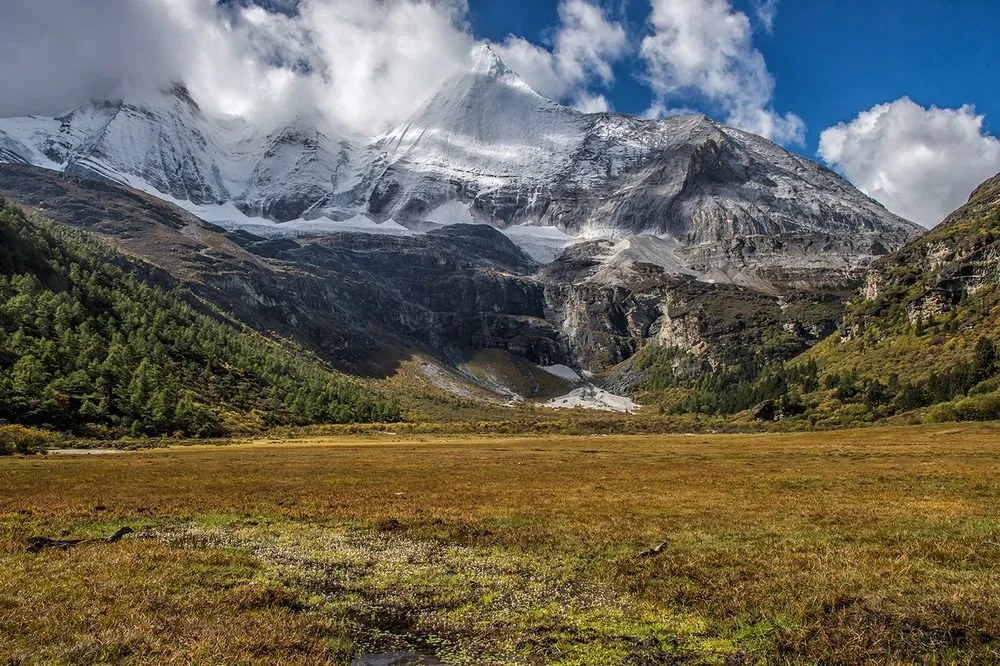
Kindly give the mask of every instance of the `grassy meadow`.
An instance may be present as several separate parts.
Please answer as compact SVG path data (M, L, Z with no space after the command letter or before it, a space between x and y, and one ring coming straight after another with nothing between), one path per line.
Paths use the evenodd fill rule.
M873 429L812 434L452 437L386 434L175 447L107 454L0 457L0 663L349 663L361 654L418 652L449 664L1000 663L1000 426L946 425ZM26 554L26 537L105 537L126 524L137 531L119 542Z

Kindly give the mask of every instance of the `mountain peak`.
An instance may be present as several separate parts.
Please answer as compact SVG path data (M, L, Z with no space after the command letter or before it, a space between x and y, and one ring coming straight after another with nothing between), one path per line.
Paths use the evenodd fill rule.
M473 73L493 78L502 78L507 76L516 75L503 61L490 45L486 44L481 47L476 53L475 58L475 64L473 68Z
M183 102L197 111L200 111L200 107L191 95L186 85L180 82L174 82L162 91L165 95L171 96Z

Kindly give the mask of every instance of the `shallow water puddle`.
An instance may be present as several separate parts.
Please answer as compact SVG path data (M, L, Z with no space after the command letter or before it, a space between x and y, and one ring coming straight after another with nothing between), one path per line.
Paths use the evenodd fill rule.
M421 654L417 653L388 653L384 654L369 654L360 656L352 661L350 666L445 666L445 664L432 655Z

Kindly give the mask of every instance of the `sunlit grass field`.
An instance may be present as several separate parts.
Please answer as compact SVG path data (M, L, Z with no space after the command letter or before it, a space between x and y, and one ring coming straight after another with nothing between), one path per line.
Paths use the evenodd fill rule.
M107 455L60 455L0 459L0 663L349 663L361 654L410 652L431 655L445 664L880 663L1000 663L1000 427L960 425L805 434L451 438L381 436L163 448ZM116 544L92 544L65 551L24 552L27 536L106 536L125 524L137 531Z

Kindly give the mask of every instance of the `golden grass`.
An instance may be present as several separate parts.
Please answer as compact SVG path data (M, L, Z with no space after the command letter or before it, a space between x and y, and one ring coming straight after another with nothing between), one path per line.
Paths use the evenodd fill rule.
M28 661L32 649L66 662L98 661L102 653L86 635L105 636L113 659L141 661L205 660L231 653L233 661L337 661L392 634L410 647L424 640L457 663L659 663L657 657L707 663L742 659L810 663L986 663L1000 661L1000 428L962 425L804 434L466 438L371 440L342 438L146 450L122 455L0 459L0 653ZM125 522L140 531L136 540L38 556L19 553L28 533L106 534ZM255 584L271 590L256 607L232 604L232 595ZM635 554L666 540L659 556L638 559ZM587 599L615 598L614 608ZM114 652L127 643L140 646L132 652ZM521 583L536 596L515 594Z

